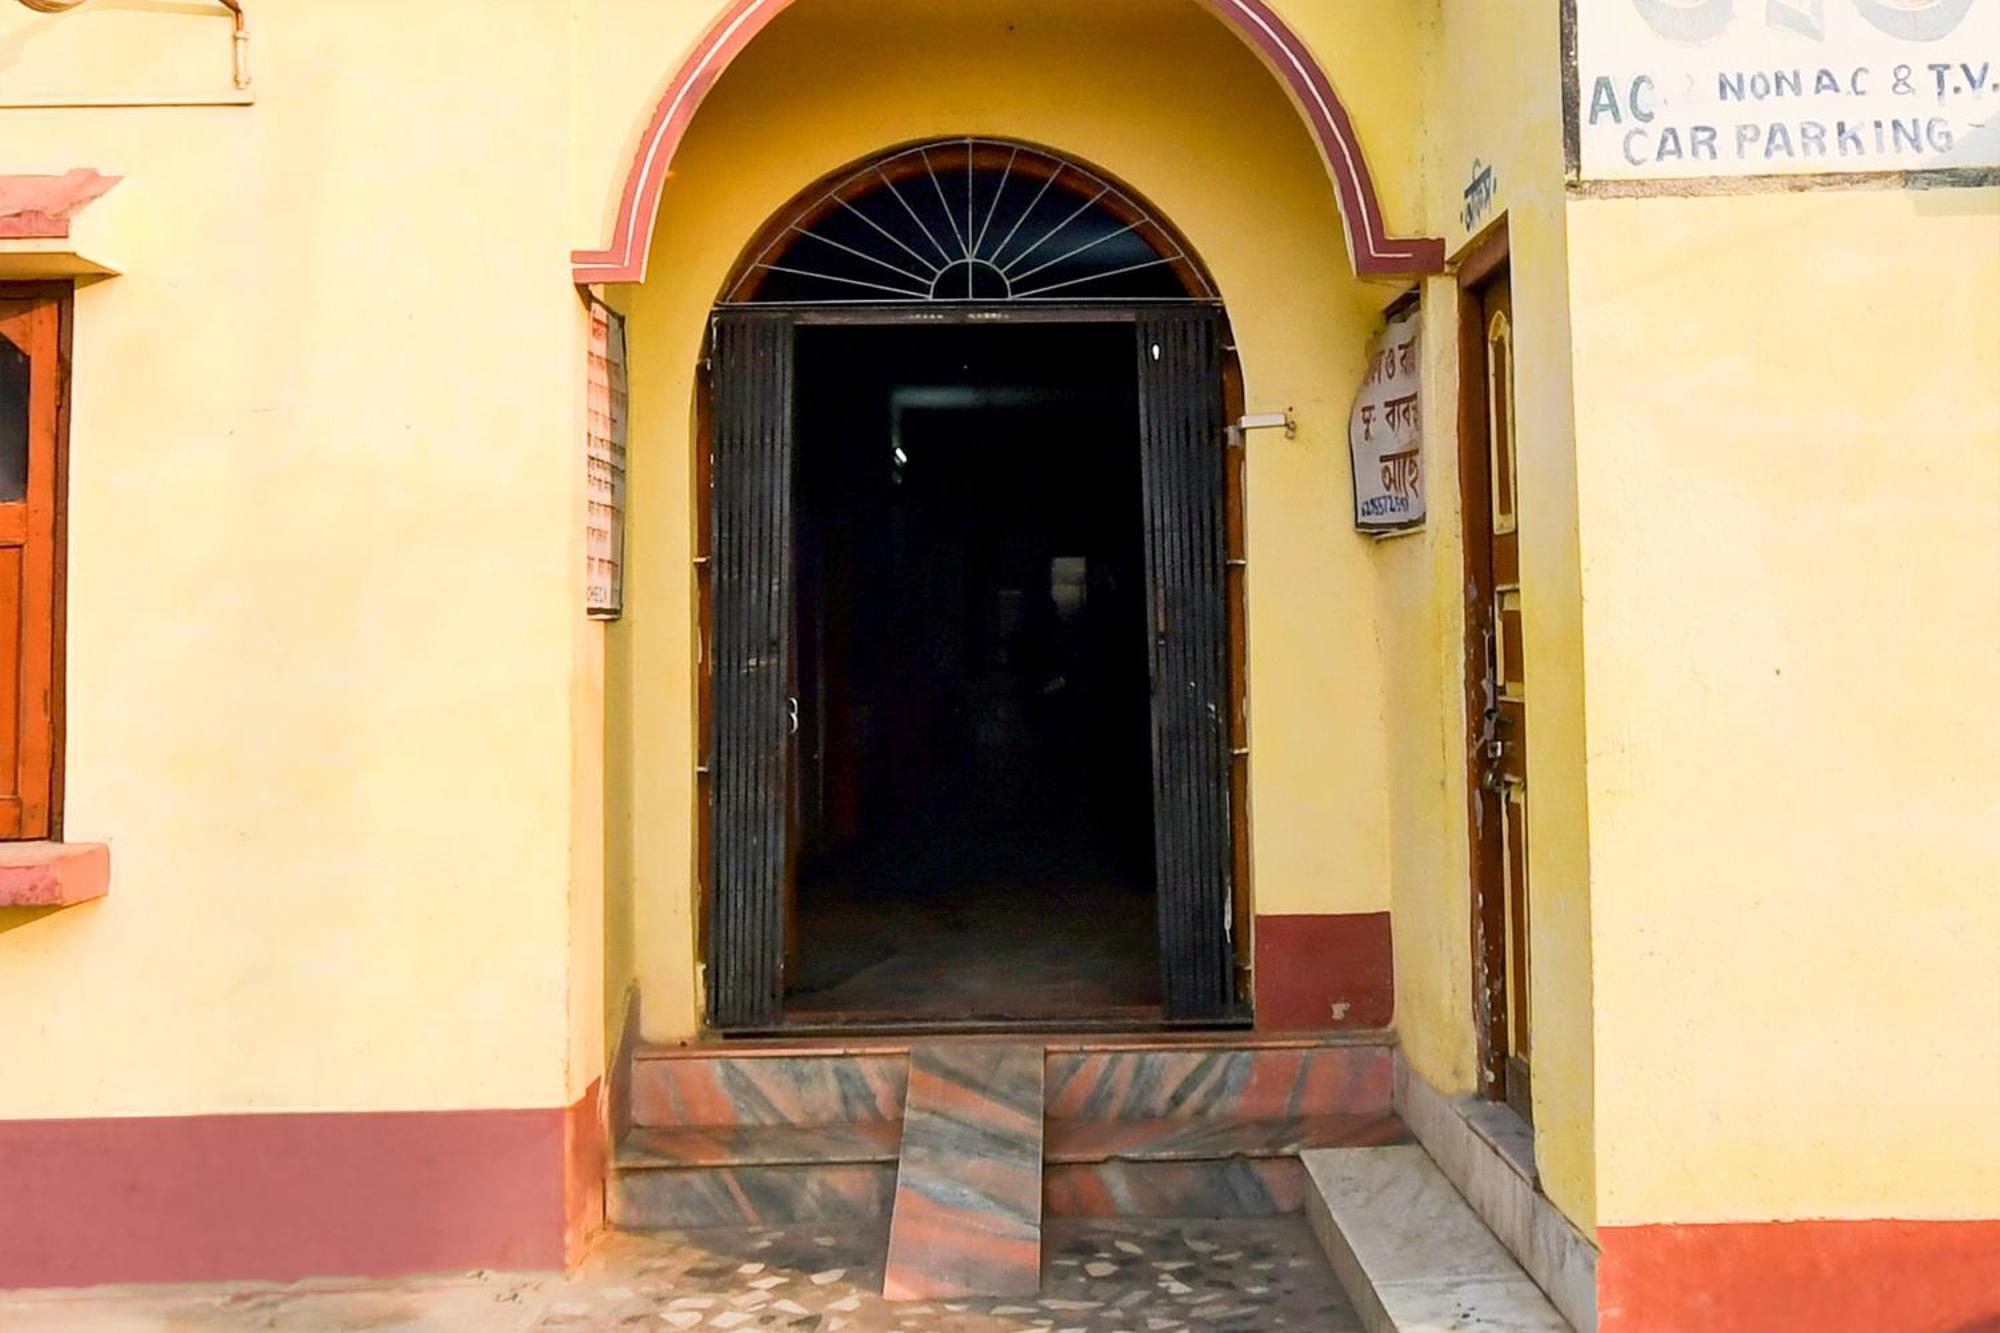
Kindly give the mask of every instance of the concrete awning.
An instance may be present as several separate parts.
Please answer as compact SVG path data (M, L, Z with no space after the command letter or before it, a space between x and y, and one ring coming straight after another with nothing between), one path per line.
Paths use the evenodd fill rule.
M118 209L95 206L122 178L79 167L60 175L0 175L0 280L56 279L111 275L122 271L116 257L123 248L116 243Z

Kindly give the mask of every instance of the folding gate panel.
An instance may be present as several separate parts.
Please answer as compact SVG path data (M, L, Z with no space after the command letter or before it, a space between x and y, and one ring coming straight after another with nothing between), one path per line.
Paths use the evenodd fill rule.
M1139 388L1152 655L1152 723L1156 861L1162 966L1168 1019L1219 1019L1231 1008L1231 949L1229 934L1232 865L1226 537L1226 430L1222 392L1221 322L1211 310L1146 313L1138 323Z
M712 699L708 742L711 813L708 984L710 1022L724 1030L775 1025L781 1010L784 906L787 879L789 763L795 714L791 710L794 608L792 511L793 443L793 328L788 318L734 313L717 317L712 350Z

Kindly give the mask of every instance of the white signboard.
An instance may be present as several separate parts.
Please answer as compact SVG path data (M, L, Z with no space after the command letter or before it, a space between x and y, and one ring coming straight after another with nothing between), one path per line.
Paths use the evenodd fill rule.
M1357 530L1380 535L1420 528L1426 518L1421 449L1419 311L1413 310L1392 321L1371 347L1366 375L1351 416L1350 433Z
M615 618L622 613L628 393L624 318L598 302L592 302L588 360L588 420L586 446L588 500L587 533L586 610L592 617Z
M1650 180L2000 167L2000 0L1575 0L1577 79L1575 115L1582 178L1600 180Z

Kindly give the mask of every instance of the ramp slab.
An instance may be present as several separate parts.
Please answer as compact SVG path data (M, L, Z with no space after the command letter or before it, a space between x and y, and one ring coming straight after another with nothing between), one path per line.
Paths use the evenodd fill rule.
M890 1301L979 1296L1033 1296L1040 1287L1043 1141L1044 1051L1040 1045L970 1044L917 1046L910 1053L908 1090L884 1290Z

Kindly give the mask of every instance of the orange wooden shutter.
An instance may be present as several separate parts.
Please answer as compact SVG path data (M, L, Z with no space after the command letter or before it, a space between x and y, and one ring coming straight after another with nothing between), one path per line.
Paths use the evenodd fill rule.
M59 397L59 306L54 299L0 299L0 839L34 839L50 837L53 778L57 749L55 730L56 546Z

